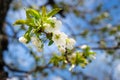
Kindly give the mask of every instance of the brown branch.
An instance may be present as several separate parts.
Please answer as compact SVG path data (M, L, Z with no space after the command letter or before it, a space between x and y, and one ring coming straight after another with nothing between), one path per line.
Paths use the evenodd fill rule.
M33 70L29 71L23 70L18 70L20 69L10 67L8 64L5 64L5 68L6 67L13 72L17 72L22 73L31 74L33 72L41 71L45 69L51 69L55 67L56 66L49 66L49 64L47 64L44 66L38 66Z
M67 49L66 47L66 51L64 55L67 62L67 63L71 65L71 63L69 59L68 58L68 54L69 54Z
M91 49L96 50L115 50L120 49L120 46L116 46L114 47L91 47ZM80 49L80 46L76 46L75 48Z
M94 47L90 49L99 50L115 50L120 49L120 46L115 46L117 47L103 47L105 48L95 47Z

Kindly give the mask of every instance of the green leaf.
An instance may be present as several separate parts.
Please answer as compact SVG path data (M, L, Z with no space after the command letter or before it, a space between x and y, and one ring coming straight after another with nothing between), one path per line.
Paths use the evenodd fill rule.
M26 22L26 20L17 20L14 24L14 25L25 24Z
M116 34L118 29L116 28L118 27L115 27L111 29L109 33L111 35L112 35Z
M26 21L26 25L33 27L35 26L35 25L34 21L35 23L34 19L27 19Z
M47 14L47 17L50 17L54 15L60 11L62 9L58 8L56 8L54 9Z
M88 35L89 31L87 30L85 30L81 33L82 37L86 37Z
M117 26L118 31L120 31L120 25Z
M99 13L102 9L102 4L99 4L96 8L96 9Z
M54 41L52 40L50 40L48 46L49 44L49 46L53 44Z
M53 63L54 66L58 66L59 62L59 55L58 57L55 53L51 59L50 58L50 63Z
M35 17L33 18L37 19L41 18L41 17L40 13L36 10L32 9L27 9L26 12L27 19Z
M26 34L25 32L24 37L28 40L27 43L31 40L30 33L32 29L32 27L29 27L28 31L26 31Z
M46 17L46 7L43 6L42 9L42 17Z
M104 27L102 28L101 29L102 32L107 32L108 30L108 28L106 27Z

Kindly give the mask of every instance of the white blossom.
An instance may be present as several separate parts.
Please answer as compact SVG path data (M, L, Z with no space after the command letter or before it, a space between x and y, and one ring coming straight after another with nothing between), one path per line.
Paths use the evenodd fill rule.
M106 11L104 14L105 17L108 17L109 15L108 11L107 13Z
M47 20L50 20L55 24L53 25L46 23L43 25L45 28L45 32L51 33L49 32L59 31L62 24L62 22L61 21L56 19L55 17L52 17Z
M66 44L67 35L65 33L58 31L53 33L52 39L57 46L60 52L63 52L61 53L65 52Z
M74 39L71 38L67 38L66 41L66 48L69 49L73 49L73 47L75 44L76 43Z
M69 69L70 72L75 66L74 63Z
M49 33L53 31L54 29L50 26L52 25L46 23L42 25L45 27L44 31Z
M79 48L84 49L85 49L89 46L86 45L83 45Z
M90 55L90 58L95 59L96 59L96 56L94 55Z
M66 44L67 35L65 33L58 31L56 32L54 32L52 38L52 39L57 46L59 45L60 47L60 45L65 46Z
M74 52L69 56L67 57L71 60L75 58L76 56L76 52Z
M56 20L55 23L55 27L58 29L62 26L62 22L60 20Z
M65 46L60 46L62 45L58 46L58 50L62 53L65 53L66 49L65 51Z
M19 38L19 41L23 43L26 43L27 41L27 39L26 38L22 36L22 37Z
M49 18L48 19L48 20L55 21L58 19L55 17L51 17Z
M34 36L31 38L33 44L37 49L40 53L42 50L42 43L40 39Z

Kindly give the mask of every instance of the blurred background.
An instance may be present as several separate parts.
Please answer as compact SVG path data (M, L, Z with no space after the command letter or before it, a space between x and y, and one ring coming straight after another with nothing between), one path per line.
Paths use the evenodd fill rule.
M120 4L120 0L0 0L0 80L54 80L120 80ZM34 71L37 65L35 58L31 53L35 53L38 56L42 56L41 60L39 61L39 65L45 65L45 64L49 59L51 55L52 57L52 53L56 53L57 51L54 45L49 47L48 46L44 47L44 54L42 54L36 51L34 47L30 46L32 44L26 45L23 44L18 41L18 38L24 34L27 29L27 26L23 25L19 26L13 26L13 24L16 20L21 19L26 19L25 9L30 8L37 9L35 10L41 11L41 10L42 5L46 7L48 11L58 7L62 9L57 15L55 15L58 19L62 21L63 24L61 28L61 31L65 32L68 36L73 38L77 41L76 42L75 48L79 50L79 46L84 45L89 45L93 51L97 52L96 59L94 60L84 68L82 68L78 66L73 69L73 72L69 72L67 68L66 69L56 68L45 68L44 70L40 70Z

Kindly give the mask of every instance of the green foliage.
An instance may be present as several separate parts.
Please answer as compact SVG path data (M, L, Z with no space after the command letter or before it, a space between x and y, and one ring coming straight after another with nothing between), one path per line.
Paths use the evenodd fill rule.
M42 7L42 13L40 13L36 10L32 9L28 8L30 9L26 9L26 13L27 19L25 20L17 20L14 24L14 25L25 24L29 26L30 27L31 27L29 31L26 31L25 36L28 40L29 41L30 41L30 37L31 29L35 34L40 33L43 31L44 27L43 26L43 22L50 22L52 21L48 21L44 18L47 17L51 17L61 10L62 9L58 8L54 9L47 14L46 9L45 7ZM53 42L51 39L49 44L50 46Z
M54 66L59 66L59 63L65 60L64 56L57 56L59 55L54 54L50 61L51 64L52 62Z
M53 44L55 42L52 40L50 40L48 46L49 44L49 46Z
M98 24L103 20L109 17L109 14L107 12L103 12L105 13L102 13L96 17L91 20L90 23L93 24Z
M118 31L120 31L120 25L118 25L117 28Z
M117 27L115 27L113 28L109 31L110 36L111 35L112 35L116 34L117 30Z
M89 46L85 47L87 48L82 49L82 52L80 52L78 51L71 54L67 54L66 56L64 55L59 56L57 55L53 55L53 57L51 59L50 63L51 63L56 66L58 66L62 61L62 65L64 65L64 69L67 63L73 65L77 65L75 66L79 65L84 68L85 66L86 68L86 65L92 61L94 58L95 60L95 57L96 53L92 51L91 50Z
M18 24L22 25L20 24L26 24L26 20L18 20L13 24L16 25L20 25Z
M36 10L32 9L27 9L26 12L27 19L33 18L37 19L41 18L41 17L40 13Z
M46 17L47 13L46 15L46 8L44 7L42 7L42 17Z
M89 31L87 30L85 30L81 33L82 37L86 37L88 35Z
M30 42L31 38L30 34L32 29L32 27L29 27L28 31L26 31L26 34L25 32L24 36L27 40L27 43Z
M96 8L97 11L100 12L102 7L102 4L99 4Z
M76 65L80 65L81 67L85 67L88 63L86 59L83 55L83 53L81 53L77 52L76 55L75 59L75 63Z
M47 17L50 17L54 15L60 11L62 9L58 8L53 9L51 12L50 11L47 15Z

